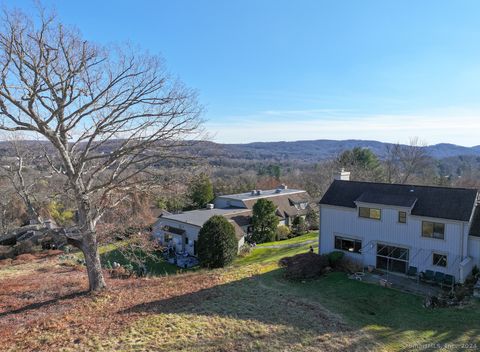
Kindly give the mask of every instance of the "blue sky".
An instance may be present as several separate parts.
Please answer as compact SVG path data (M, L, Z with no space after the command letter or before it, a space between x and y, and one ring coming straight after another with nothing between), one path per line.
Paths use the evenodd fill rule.
M164 57L170 71L199 92L201 102L206 108L206 126L216 142L235 142L318 139L372 139L394 142L407 142L410 136L418 136L430 144L444 142L478 146L480 127L480 1L384 1L337 1L240 0L236 1L181 0L171 1L151 0L121 1L91 0L73 1L50 0L41 2L47 6L53 5L62 21L78 27L86 39L102 43L132 42ZM2 1L8 6L31 8L33 3L29 0Z

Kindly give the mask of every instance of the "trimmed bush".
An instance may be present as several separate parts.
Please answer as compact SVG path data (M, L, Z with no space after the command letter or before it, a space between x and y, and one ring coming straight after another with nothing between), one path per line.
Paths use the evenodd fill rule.
M462 302L465 298L471 295L470 289L468 287L462 286L457 286L454 292L454 295L458 302Z
M479 275L480 271L478 267L477 266L476 264L472 269L472 272L471 273L473 277L477 277L475 276Z
M319 214L318 209L314 208L315 207L311 204L310 204L307 209L306 219L305 219L309 230L318 230L319 228Z
M239 254L242 257L244 257L251 253L252 249L251 245L247 243L245 243L240 247Z
M307 252L290 257L283 258L278 262L285 267L285 278L292 280L302 280L318 278L326 272L329 266L329 261L327 255L319 255L311 252Z
M337 264L337 268L335 269L349 273L353 273L357 272L362 271L363 267L362 263L358 261L348 257L343 257Z
M15 256L15 252L12 246L0 246L0 260L3 259L12 258Z
M276 240L278 241L288 239L291 232L289 227L285 225L281 225L277 227L276 232Z
M235 231L233 225L229 223L225 217L218 215L212 217L204 224L199 233L197 246L198 252L198 256L201 266L211 268L216 268L223 267L231 263L237 255L238 246L238 242L235 235Z
M294 237L304 235L307 231L307 225L305 220L302 216L298 216L294 218L292 222L292 235L294 235L290 237Z
M344 256L344 253L339 251L334 251L328 254L329 265L333 268L337 268Z

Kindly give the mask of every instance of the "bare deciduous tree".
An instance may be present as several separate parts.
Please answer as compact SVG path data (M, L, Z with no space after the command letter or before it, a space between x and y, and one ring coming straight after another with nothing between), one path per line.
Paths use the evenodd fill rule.
M33 175L26 175L25 172L26 165L32 165L35 154L24 145L22 142L13 136L9 140L9 145L12 149L14 153L14 157L8 162L3 163L0 167L0 177L6 178L10 183L18 197L20 197L26 208L29 221L35 223L41 223L41 218L34 204L35 202L35 194L34 189L39 179Z
M399 183L404 184L410 181L412 177L415 173L419 173L430 164L431 160L425 148L427 144L416 137L412 137L408 145L402 145L398 143L393 145L388 145L386 150L385 167L385 171L386 181L389 183Z
M0 34L0 130L25 133L49 141L51 148L44 155L53 171L65 179L65 190L75 201L77 213L76 226L64 229L69 242L84 252L88 275L90 290L102 290L105 286L98 250L96 227L103 214L123 201L130 189L155 182L150 168L165 158L178 158L177 148L198 137L201 132L200 108L196 99L196 94L168 75L160 58L130 48L108 48L85 41L78 32L61 24L54 16L41 11L38 20L16 11L5 11L3 21L3 28Z
M0 177L0 186L2 191L0 194L0 230L1 234L8 232L8 231L21 225L24 220L25 210L24 204L18 200L17 194L10 181L3 177Z

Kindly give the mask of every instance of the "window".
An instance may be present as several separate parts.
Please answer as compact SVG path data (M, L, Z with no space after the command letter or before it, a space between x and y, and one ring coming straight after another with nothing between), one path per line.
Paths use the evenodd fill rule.
M422 236L431 238L444 239L445 224L440 223L431 222L427 221L423 221L422 224Z
M399 211L398 216L398 222L401 223L406 223L406 219L407 215L406 212L402 211Z
M166 226L163 226L163 230L171 233L179 235L183 235L185 232L185 230L184 229L176 228L168 225L164 225Z
M377 257L376 263L377 268L385 270L398 272L402 273L406 273L408 267L409 259L409 249L407 248L397 247L381 243L377 243Z
M188 245L189 241L189 238L187 237L185 237L185 245Z
M432 264L436 266L445 267L447 266L447 255L437 253L433 253L433 260Z
M374 219L379 220L381 219L381 210L376 208L360 207L359 208L359 217Z
M355 253L361 253L362 243L362 242L363 241L354 239L339 237L340 236L335 236L335 249L337 249Z

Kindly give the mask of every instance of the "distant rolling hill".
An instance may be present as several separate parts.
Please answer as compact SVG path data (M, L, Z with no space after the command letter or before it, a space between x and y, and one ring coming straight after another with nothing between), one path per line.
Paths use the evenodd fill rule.
M377 141L365 140L307 140L309 141L273 142L259 142L244 144L220 144L216 146L222 149L228 154L237 158L256 159L273 159L311 161L318 161L332 159L344 151L356 147L368 148L380 157L384 157L387 146L392 144ZM480 146L468 147L444 143L424 147L432 158L440 159L461 156L480 156Z
M369 140L324 140L315 140L267 142L258 142L243 144L223 144L205 141L196 143L191 147L184 147L186 153L188 149L193 153L208 159L216 160L219 165L231 161L248 161L299 162L307 163L316 162L332 159L344 151L356 147L368 148L381 158L385 155L387 146L392 144ZM465 157L477 159L480 164L480 146L468 147L444 143L425 147L429 155L436 159L443 159ZM47 141L22 141L32 149L52 148ZM0 141L0 156L13 156L12 146L8 143ZM112 140L102 146L101 153L107 153L116 149L121 140Z

